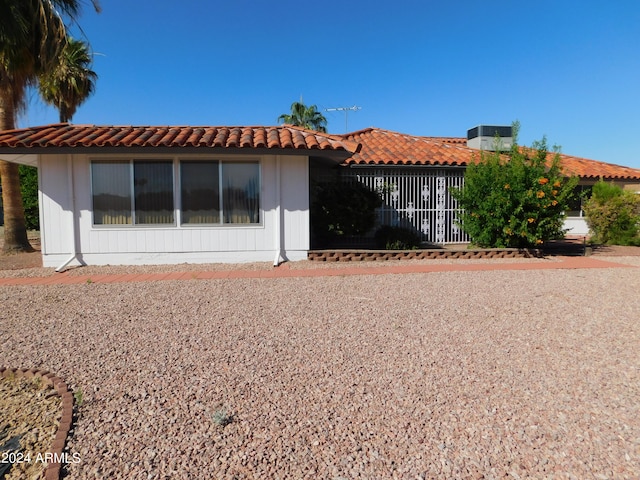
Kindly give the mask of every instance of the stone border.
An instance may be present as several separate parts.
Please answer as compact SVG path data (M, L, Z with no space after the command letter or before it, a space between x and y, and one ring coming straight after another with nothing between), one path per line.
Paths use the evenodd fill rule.
M526 249L508 248L506 249L451 250L439 249L406 250L313 250L308 252L307 258L311 261L341 262L352 261L374 261L428 259L480 259L503 258L540 258L544 256L542 250L536 249Z
M46 370L19 368L21 369L0 367L0 373L5 379L14 375L18 378L41 378L45 385L55 390L62 401L62 414L57 431L52 443L50 450L57 458L62 458L63 452L68 434L72 426L74 398L66 383L60 378ZM60 477L62 464L59 462L47 463L43 477L46 480L58 480Z

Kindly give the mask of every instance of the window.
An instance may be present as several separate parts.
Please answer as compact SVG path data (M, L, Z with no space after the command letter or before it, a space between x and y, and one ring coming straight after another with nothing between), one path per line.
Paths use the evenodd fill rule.
M91 168L94 224L98 225L119 224L132 224L131 171L129 162L93 162Z
M135 219L135 224L174 224L173 166L171 162L145 162L133 162L134 169Z
M259 165L257 162L253 163L240 162L234 163L230 162L222 163L222 178L223 192L222 199L224 218L224 223L237 223L244 224L259 223L259 207L260 193Z
M175 225L174 163L170 161L134 160L130 161L92 161L91 167L94 225ZM260 224L260 199L261 183L259 162L228 162L209 160L186 160L179 162L181 225Z
M181 161L181 176L182 224L255 224L260 223L260 168L258 162Z
M218 162L185 161L180 163L181 169L181 176L182 224L207 224L220 223L219 163Z
M94 225L159 224L174 224L173 166L171 161L133 161L118 162L94 161L91 166L94 221Z

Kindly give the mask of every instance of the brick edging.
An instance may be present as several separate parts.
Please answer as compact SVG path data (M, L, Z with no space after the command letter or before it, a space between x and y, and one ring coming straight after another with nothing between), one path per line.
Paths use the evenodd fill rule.
M427 249L419 250L313 250L308 252L307 259L313 261L341 262L348 261L377 261L423 259L479 259L502 258L522 258L543 257L543 252L538 249L526 249L508 248L506 249L451 250Z
M4 378L8 378L13 375L18 378L41 378L45 385L49 388L53 389L62 400L62 415L52 444L50 448L50 453L54 454L54 458L61 459L68 434L71 429L73 418L73 412L74 398L66 383L59 377L52 373L46 370L19 368L21 369L14 368L0 367L0 373ZM48 463L42 477L46 480L59 480L61 471L61 463L58 461L52 463Z

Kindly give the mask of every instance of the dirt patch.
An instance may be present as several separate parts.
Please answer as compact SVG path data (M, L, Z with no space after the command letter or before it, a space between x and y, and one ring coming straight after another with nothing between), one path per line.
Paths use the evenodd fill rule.
M550 256L562 255L565 256L580 256L585 254L589 255L604 256L608 257L613 256L618 257L623 256L627 257L632 256L640 256L640 247L628 246L591 244L582 237L568 237L564 239L551 241L546 244L544 250L545 255Z
M40 233L39 231L29 231L27 235L29 241L34 250L33 252L21 252L3 253L2 249L4 245L4 227L0 225L0 270L16 270L32 268L42 268L42 263Z
M592 255L605 256L640 256L640 247L632 246L605 245L604 245L594 246Z
M42 259L39 247L35 252L0 254L0 270L15 270L33 268L38 268L42 267Z
M54 390L46 388L41 378L20 378L12 377L4 378L0 377L0 408L3 412L3 417L0 421L0 444L4 452L8 452L0 467L0 471L6 479L31 478L36 478L43 474L48 462L46 455L51 449L56 431L59 425L62 409L61 400Z

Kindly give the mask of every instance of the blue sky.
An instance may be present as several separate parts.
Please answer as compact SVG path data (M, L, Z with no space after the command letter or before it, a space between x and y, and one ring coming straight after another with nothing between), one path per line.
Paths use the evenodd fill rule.
M79 21L96 55L94 69L99 75L96 93L76 112L73 123L155 125L276 125L279 114L288 112L292 102L300 99L321 109L358 105L362 109L348 114L349 132L371 126L416 135L439 136L465 136L467 129L480 124L499 125L521 121L520 143L528 145L545 135L551 145L560 145L563 153L640 168L640 3L636 0L542 0L530 1L508 0L352 0L312 2L301 0L163 1L102 0L101 15L86 7ZM57 123L57 113L33 99L19 126ZM345 115L341 112L325 112L331 133L345 133Z

